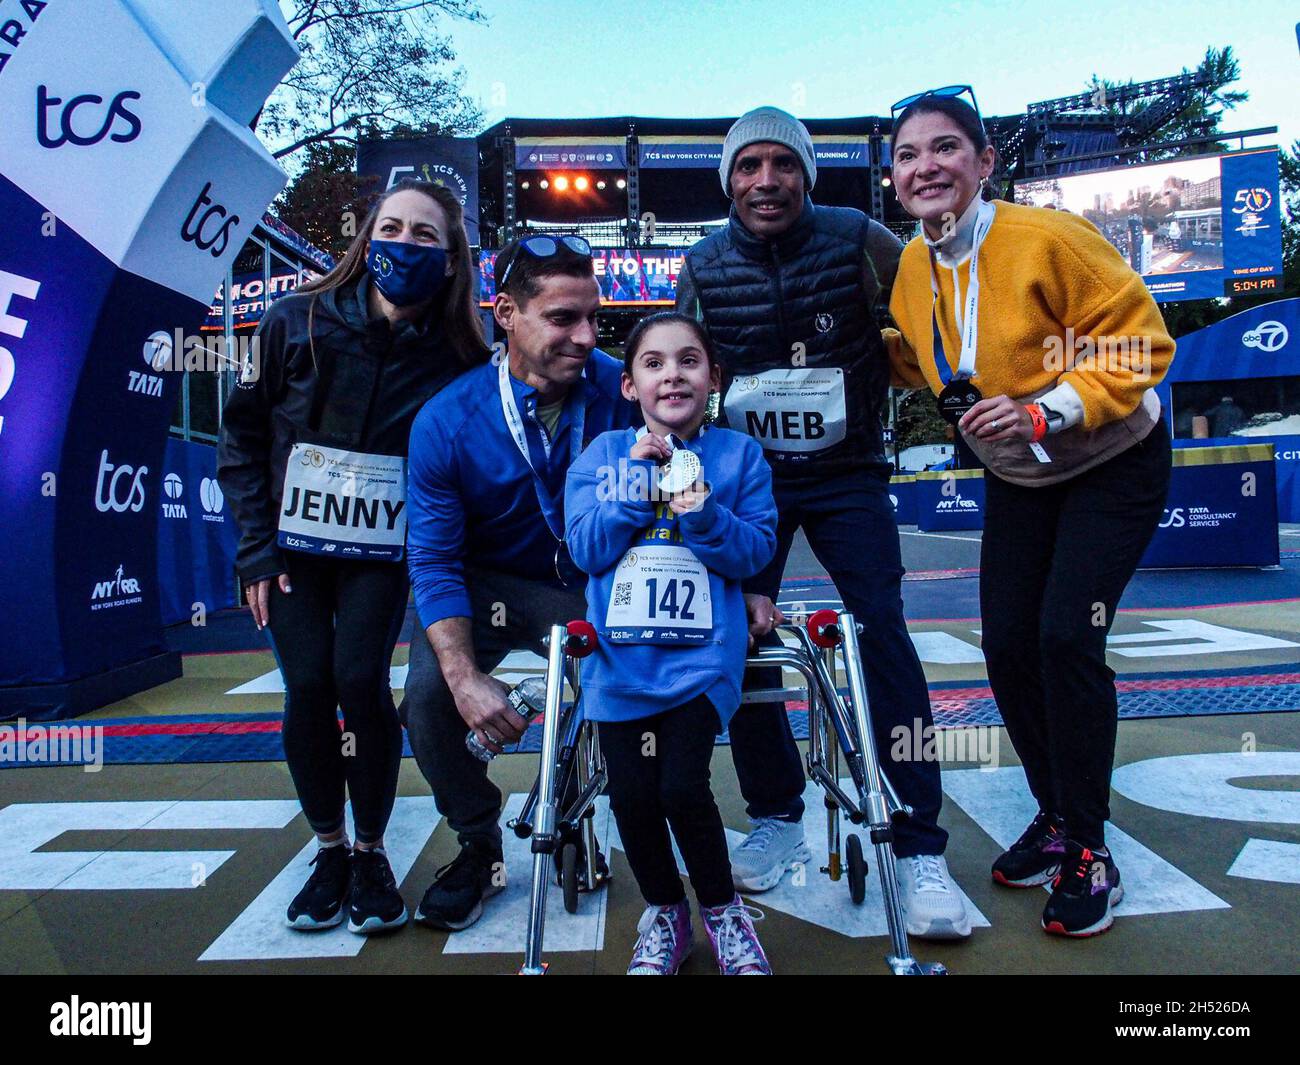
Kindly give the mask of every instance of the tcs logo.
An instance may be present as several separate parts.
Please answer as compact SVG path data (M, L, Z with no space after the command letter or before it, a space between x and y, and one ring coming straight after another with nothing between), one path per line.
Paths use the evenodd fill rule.
M82 147L96 145L108 137L114 142L127 143L136 139L140 134L142 127L139 117L126 107L126 101L142 99L140 92L128 90L118 93L105 111L98 114L98 126L94 126L96 112L88 112L92 117L89 122L82 120L80 130L76 126L77 112L88 107L97 107L104 103L103 97L95 94L81 94L66 101L50 94L46 85L37 86L36 134L41 147L54 150L66 144ZM55 130L51 136L50 111L56 111Z
M1159 525L1159 528L1183 528L1186 523L1184 508L1180 507L1176 507L1171 510L1167 508L1163 511L1163 518Z
M219 258L228 246L231 228L239 223L240 219L238 215L229 214L224 206L215 203L209 196L212 187L211 182L207 181L182 224L181 235L184 241L193 243L201 250L210 250L214 258ZM216 229L211 229L209 223L216 219ZM200 208L206 208L200 216Z

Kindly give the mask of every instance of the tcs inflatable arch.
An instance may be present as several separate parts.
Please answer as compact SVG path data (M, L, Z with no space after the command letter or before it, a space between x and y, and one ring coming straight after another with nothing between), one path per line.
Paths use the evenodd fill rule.
M168 337L196 334L228 265L287 177L247 126L299 54L275 0L3 0L0 4L0 457L0 717L54 718L77 714L180 675L179 658L164 649L157 583L157 528L164 447L182 376Z

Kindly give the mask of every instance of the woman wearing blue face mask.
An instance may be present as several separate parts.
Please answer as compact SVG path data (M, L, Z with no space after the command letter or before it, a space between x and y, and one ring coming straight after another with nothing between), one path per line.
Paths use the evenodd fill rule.
M364 933L402 926L408 915L383 849L383 834L394 803L403 742L389 683L389 666L409 595L405 559L405 462L410 424L423 404L460 372L489 358L475 309L469 248L459 203L444 187L407 179L383 195L336 269L269 306L254 338L254 349L223 412L217 477L242 530L236 566L258 629L268 627L287 689L283 733L286 758L304 813L320 841L313 872L287 911L288 924L299 929L328 928L348 917L350 931ZM356 841L348 845L343 810L351 797Z

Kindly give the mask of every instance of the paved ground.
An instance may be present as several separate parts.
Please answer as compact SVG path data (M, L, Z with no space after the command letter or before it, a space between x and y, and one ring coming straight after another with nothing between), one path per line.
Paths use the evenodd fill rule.
M984 742L944 760L949 863L982 923L967 944L916 945L918 957L946 962L956 972L1295 972L1300 965L1295 933L1300 901L1300 560L1287 557L1278 571L1140 573L1126 598L1111 643L1123 705L1110 837L1129 891L1114 931L1090 943L1057 942L1038 930L1043 891L1008 892L989 883L988 863L1029 819L1023 776L1001 728L947 733ZM529 856L523 843L512 846L507 862L512 884L475 929L452 938L413 927L386 939L364 940L342 931L307 937L280 928L280 913L302 880L311 842L284 765L276 759L276 713L282 696L273 661L244 617L217 618L208 632L177 631L173 639L189 650L227 648L233 653L189 655L183 679L102 710L83 722L105 724L107 765L94 774L72 766L30 766L0 771L0 972L509 972L519 963ZM978 655L977 534L922 535L905 528L906 606L940 721L969 726L997 720ZM875 885L861 908L817 870L825 857L825 814L812 791L806 828L817 855L804 877L755 900L767 914L760 930L775 965L782 972L882 972L886 940ZM625 966L641 904L603 806L599 825L616 877L608 892L585 898L578 916L562 915L553 891L547 950L555 972L619 972ZM455 849L454 836L438 820L418 770L406 760L389 847L409 906ZM818 605L835 597L805 546L791 558L783 600ZM727 747L718 748L714 785L729 830L747 826ZM497 759L492 772L512 806L530 784L536 756L520 754ZM509 661L501 673L518 676L539 666L527 651ZM687 973L709 973L702 938ZM977 769L973 755L995 756L997 769ZM400 687L405 648L395 656L395 686ZM1284 552L1298 530L1284 527Z

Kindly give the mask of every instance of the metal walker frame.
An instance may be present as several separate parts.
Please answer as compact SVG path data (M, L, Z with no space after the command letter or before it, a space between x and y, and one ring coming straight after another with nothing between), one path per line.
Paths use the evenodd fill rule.
M777 627L795 638L796 646L762 647L746 659L746 668L777 667L792 669L805 679L805 690L782 688L744 691L741 703L763 703L789 699L806 691L809 717L808 775L825 793L829 863L822 871L838 882L847 871L853 903L863 902L867 867L857 834L841 839L840 812L854 825L864 825L874 850L891 943L886 962L894 975L943 975L948 970L940 963L921 963L911 955L892 852L893 815L911 816L911 808L901 802L880 766L872 729L858 639L861 628L851 613L822 609ZM595 866L594 803L606 780L596 724L581 720L576 709L580 692L577 661L594 651L597 638L594 628L583 620L553 626L547 639L546 695L539 774L518 818L510 824L520 838L532 838L533 871L522 975L544 975L549 965L542 960L546 898L550 880L548 866L559 849L567 911L576 913L576 892L604 886ZM857 799L841 788L838 777L841 754L852 778ZM563 809L559 799L572 773L576 772L576 798ZM847 696L835 685L837 649L847 678ZM576 869L577 836L580 832L587 860ZM562 702L565 679L576 696L571 703ZM844 841L848 861L840 853Z

